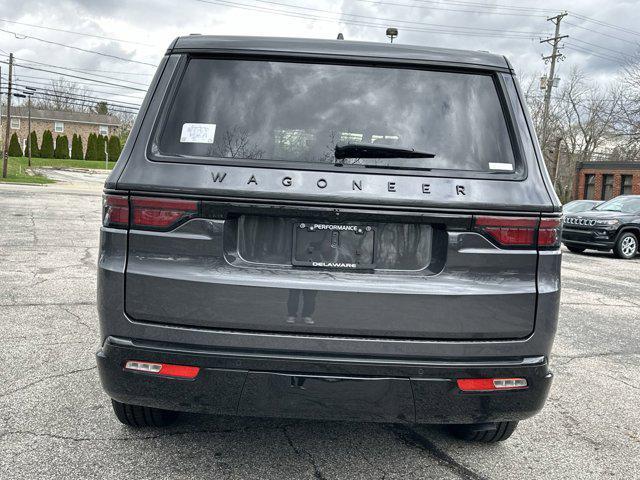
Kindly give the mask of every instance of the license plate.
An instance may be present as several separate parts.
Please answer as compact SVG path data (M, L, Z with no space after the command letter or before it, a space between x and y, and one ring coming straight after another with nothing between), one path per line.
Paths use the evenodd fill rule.
M295 223L294 228L294 237L292 257L292 265L299 266L326 268L333 268L351 270L374 269L374 230L371 225L361 224L331 224L309 223Z

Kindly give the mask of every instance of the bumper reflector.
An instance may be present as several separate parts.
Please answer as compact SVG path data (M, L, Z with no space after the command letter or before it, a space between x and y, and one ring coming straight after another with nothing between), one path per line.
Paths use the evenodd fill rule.
M508 390L527 388L527 380L524 378L480 378L476 379L458 379L457 382L458 388L463 391L485 391Z
M125 370L137 371L171 377L184 378L193 379L199 374L199 367L191 366L169 364L137 361L127 361L125 365Z

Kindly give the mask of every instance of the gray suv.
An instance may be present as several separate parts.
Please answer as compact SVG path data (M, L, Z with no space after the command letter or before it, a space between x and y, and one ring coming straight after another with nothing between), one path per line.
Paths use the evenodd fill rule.
M554 193L512 68L503 55L391 44L273 38L190 36L173 41L161 62L120 159L105 185L98 276L101 346L97 358L101 381L121 422L134 427L166 425L180 410L224 415L267 416L387 422L449 424L456 435L469 440L492 442L509 438L518 421L539 412L550 389L549 355L556 327L560 293L560 204Z

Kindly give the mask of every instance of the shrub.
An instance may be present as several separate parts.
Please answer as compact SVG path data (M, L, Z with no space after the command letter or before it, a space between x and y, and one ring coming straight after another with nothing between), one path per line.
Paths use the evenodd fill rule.
M85 155L85 160L97 160L97 138L95 134L91 133L88 138L87 143L87 147Z
M82 137L74 133L72 139L71 158L73 159L80 160L84 159L83 154Z
M35 131L32 131L30 135L30 143L25 150L25 156L28 156L28 150L30 147L31 151L31 157L33 158L37 158L40 156L40 152L38 146L38 142L37 135Z
M69 152L68 137L65 135L58 135L56 138L56 145L54 154L54 158L61 159L69 159Z
M14 132L11 137L8 151L8 155L14 157L22 157L23 155L22 149L16 133Z
M43 134L42 143L40 151L40 158L54 158L54 149L53 138L52 134L50 130L46 130Z
M109 137L108 146L108 156L110 161L117 161L120 155L122 149L119 137L113 135Z
M96 145L96 160L103 161L107 160L106 159L106 150L105 152L106 141L105 137L103 135L99 135L97 136Z

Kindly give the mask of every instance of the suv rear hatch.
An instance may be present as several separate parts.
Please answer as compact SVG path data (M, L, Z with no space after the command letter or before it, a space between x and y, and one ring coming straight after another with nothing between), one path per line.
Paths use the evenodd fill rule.
M491 339L522 338L533 332L537 294L536 273L539 248L557 247L557 220L542 219L539 204L523 210L517 194L549 198L537 169L526 175L526 154L532 155L531 139L512 122L518 100L507 96L505 89L516 90L495 72L288 62L257 59L219 59L183 56L175 66L150 138L146 158L129 160L141 162L121 185L132 185L131 197L106 197L106 212L128 209L129 227L125 309L131 320L200 328L300 334L425 339ZM389 147L392 155L358 153L361 145ZM336 159L336 145L346 145L356 153L347 158ZM412 150L430 155L407 155Z

